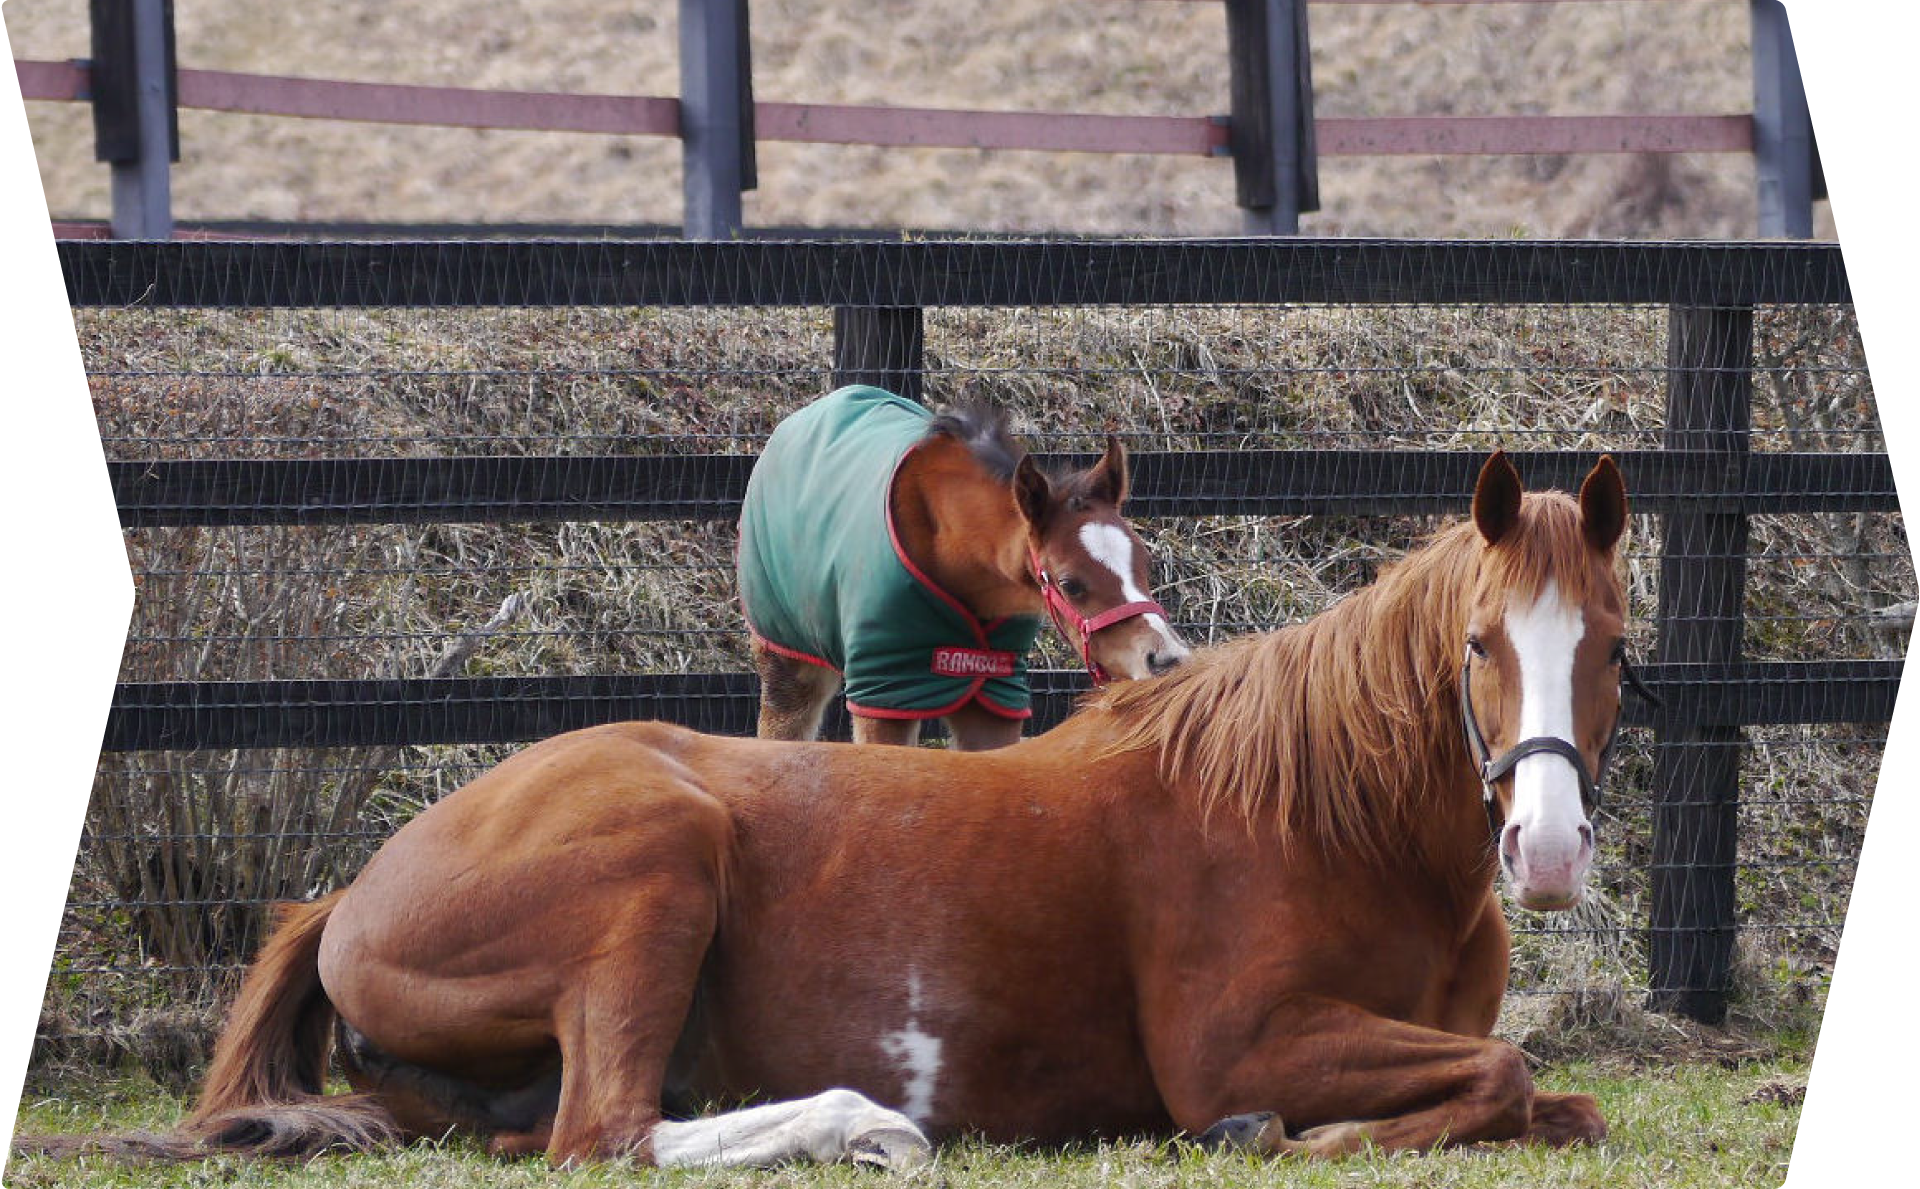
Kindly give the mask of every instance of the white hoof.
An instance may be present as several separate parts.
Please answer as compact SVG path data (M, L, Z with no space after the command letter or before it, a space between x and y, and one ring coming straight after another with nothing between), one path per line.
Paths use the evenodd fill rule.
M866 1131L849 1139L846 1159L857 1165L897 1172L909 1171L924 1166L932 1159L932 1146L923 1134L909 1124L905 1127L889 1126Z

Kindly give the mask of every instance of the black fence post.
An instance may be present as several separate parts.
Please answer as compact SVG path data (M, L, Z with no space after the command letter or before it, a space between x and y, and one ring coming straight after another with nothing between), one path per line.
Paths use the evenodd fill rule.
M1736 931L1735 883L1741 730L1736 726L1688 721L1675 714L1656 731L1651 887L1650 990L1654 1007L1716 1025L1725 1017ZM1692 665L1714 670L1739 664L1742 648L1748 521L1741 511L1669 512L1660 557L1657 660L1663 665ZM1737 491L1750 443L1751 407L1752 309L1738 307L1674 308L1670 311L1667 449L1723 452L1722 491Z
M165 239L171 237L170 164L179 159L173 8L172 0L90 0L91 82L97 160L111 164L112 234L119 239Z
M918 307L842 307L834 309L834 349L833 382L836 387L852 384L871 384L918 402L923 400L924 340L924 312Z
M1235 165L1237 202L1243 209L1246 232L1258 235L1297 235L1300 213L1319 209L1307 13L1307 0L1226 0L1229 47L1231 111L1230 145Z
M680 0L681 132L683 151L683 237L687 239L732 239L743 227L742 193L757 186L747 0Z
M1810 238L1812 234L1812 203L1826 194L1805 93L1786 11L1780 0L1751 0L1752 64L1754 99L1754 143L1758 208L1758 234L1770 237Z

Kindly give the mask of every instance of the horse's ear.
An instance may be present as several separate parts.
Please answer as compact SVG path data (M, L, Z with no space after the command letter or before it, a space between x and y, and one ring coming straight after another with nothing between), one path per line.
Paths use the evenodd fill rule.
M1038 533L1044 528L1053 504L1052 485L1031 455L1022 455L1010 481L1015 504L1032 532Z
M1611 552L1623 533L1628 515L1628 506L1624 483L1616 464L1610 455L1603 455L1583 482L1579 497L1584 535L1594 548L1603 553Z
M1088 473L1090 495L1118 507L1125 503L1129 490L1129 464L1125 447L1116 435L1108 434L1105 454Z
M1483 465L1476 484L1472 507L1473 518L1482 536L1488 544L1497 544L1517 522L1521 505L1522 487L1519 475L1503 450L1496 450Z

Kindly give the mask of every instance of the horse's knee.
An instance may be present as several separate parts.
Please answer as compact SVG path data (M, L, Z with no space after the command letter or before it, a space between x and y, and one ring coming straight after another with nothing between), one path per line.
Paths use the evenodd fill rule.
M1524 1055L1518 1048L1503 1042L1491 1042L1476 1059L1473 1078L1476 1095L1486 1103L1489 1112L1484 1123L1486 1139L1516 1138L1527 1133L1531 1116L1533 1093L1533 1081Z

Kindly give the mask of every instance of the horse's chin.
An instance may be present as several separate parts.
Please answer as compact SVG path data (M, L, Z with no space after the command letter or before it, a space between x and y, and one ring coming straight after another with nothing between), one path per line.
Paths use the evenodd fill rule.
M1535 912L1552 912L1569 910L1575 907L1584 899L1585 888L1583 883L1570 891L1544 891L1513 886L1514 899L1522 907Z

